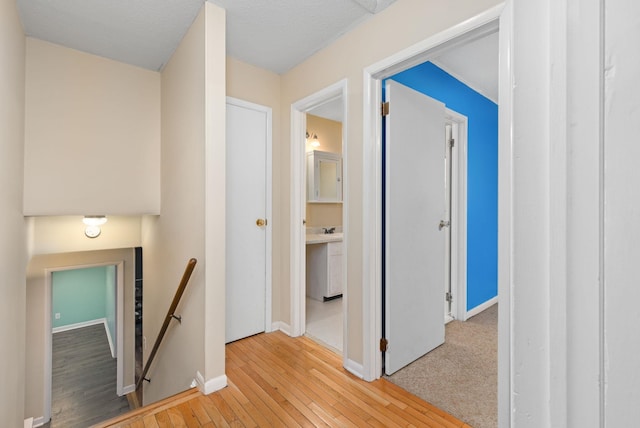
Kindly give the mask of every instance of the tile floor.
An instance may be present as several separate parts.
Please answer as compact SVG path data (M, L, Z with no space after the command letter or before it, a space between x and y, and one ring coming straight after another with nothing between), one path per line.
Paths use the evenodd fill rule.
M316 341L340 354L342 353L343 345L343 299L339 298L325 302L321 302L307 297L306 302L306 335Z

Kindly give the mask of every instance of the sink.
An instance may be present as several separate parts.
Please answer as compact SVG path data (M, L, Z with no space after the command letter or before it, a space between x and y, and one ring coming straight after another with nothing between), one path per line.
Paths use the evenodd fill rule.
M343 237L343 233L339 232L338 233L326 234L306 234L306 244L315 244L331 242L335 242L342 241Z

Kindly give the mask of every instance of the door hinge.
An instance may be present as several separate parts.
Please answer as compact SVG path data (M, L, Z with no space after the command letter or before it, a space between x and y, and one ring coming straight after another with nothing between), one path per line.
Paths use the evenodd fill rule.
M452 148L455 146L455 139L451 138L449 141L449 145L451 149Z
M445 299L446 301L451 303L453 300L452 294L450 292L446 292L445 295Z
M387 339L383 338L381 338L380 341L380 351L382 352L386 352L388 348L388 343Z
M381 105L381 115L384 117L388 115L389 113L389 102L383 102Z

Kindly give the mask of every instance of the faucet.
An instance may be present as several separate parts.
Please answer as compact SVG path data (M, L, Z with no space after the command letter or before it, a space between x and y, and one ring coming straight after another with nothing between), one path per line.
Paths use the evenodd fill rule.
M336 228L334 227L330 227L332 228L323 228L324 232L324 234L332 234L334 233Z

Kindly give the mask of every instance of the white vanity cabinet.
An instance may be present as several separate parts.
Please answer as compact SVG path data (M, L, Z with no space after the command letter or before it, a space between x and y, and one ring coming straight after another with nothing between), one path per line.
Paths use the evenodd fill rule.
M341 155L334 153L319 151L312 151L307 153L307 202L342 202L342 162Z
M306 245L306 288L307 296L320 301L324 301L328 299L342 294L342 241L329 242L309 244Z

